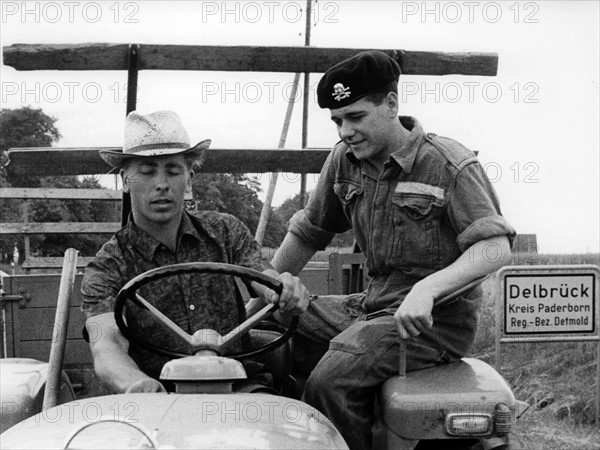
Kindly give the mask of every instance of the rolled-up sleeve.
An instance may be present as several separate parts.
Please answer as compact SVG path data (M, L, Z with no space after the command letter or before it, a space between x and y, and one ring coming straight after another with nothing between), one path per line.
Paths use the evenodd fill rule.
M295 235L305 242L309 243L315 250L324 250L331 241L335 235L335 233L327 231L320 227L313 224L308 218L305 210L300 210L294 214L290 220L289 228L289 232Z
M105 252L104 247L98 253L94 261L90 262L86 268L81 287L82 304L81 308L87 318L104 313L109 313L114 311L114 306L117 295L123 283L121 277L117 261Z
M506 235L512 245L516 236L516 231L501 214L499 201L495 191L479 162L474 162L463 168L457 178L456 186L449 200L448 207L448 215L453 227L457 233L457 243L461 252L463 252L476 242L496 236Z

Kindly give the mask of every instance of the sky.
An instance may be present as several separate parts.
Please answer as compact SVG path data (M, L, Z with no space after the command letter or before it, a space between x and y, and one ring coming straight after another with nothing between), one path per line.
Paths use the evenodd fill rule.
M596 253L600 251L599 32L599 2L595 1L466 1L462 2L370 1L320 1L312 4L311 46L321 47L373 48L455 52L497 52L500 60L496 77L470 76L400 76L400 114L417 117L426 131L450 137L479 152L478 156L500 198L502 212L521 234L536 234L539 253ZM2 1L1 46L17 43L129 43L150 44L304 46L306 1L302 1L98 2L76 1L40 2ZM138 110L145 114L162 108L178 111L194 142L210 138L214 148L277 148L294 74L283 73L142 71L139 77ZM2 108L35 107L58 119L56 125L62 135L57 147L121 146L125 113L126 71L42 71L20 72L1 64ZM310 75L308 147L330 148L339 138L327 112L318 108L315 92L321 74ZM286 173L279 178L273 203L275 207L300 191L300 176ZM302 100L298 95L285 147L301 148ZM318 175L308 175L308 189L314 186ZM265 173L259 178L265 192L269 181ZM103 184L115 186L111 177L103 177Z

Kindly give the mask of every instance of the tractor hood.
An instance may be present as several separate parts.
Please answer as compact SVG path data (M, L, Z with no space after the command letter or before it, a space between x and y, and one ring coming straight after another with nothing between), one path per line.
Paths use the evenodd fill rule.
M126 448L145 448L210 449L221 448L252 449L259 448L314 449L319 448L344 449L348 448L330 421L316 410L302 402L282 397L264 394L120 394L69 402L34 416L8 430L0 436L3 449L39 449L62 448L95 449Z

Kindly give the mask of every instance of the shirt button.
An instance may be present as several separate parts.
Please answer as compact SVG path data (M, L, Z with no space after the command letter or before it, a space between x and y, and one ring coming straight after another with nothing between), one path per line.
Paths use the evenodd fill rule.
M195 304L194 306L193 304L189 306L189 309L193 311L194 309L195 311Z

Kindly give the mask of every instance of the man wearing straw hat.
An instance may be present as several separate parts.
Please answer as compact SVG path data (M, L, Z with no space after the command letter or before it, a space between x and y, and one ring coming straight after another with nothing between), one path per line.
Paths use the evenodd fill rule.
M458 359L467 351L475 336L480 293L477 289L445 305L434 308L434 301L499 268L511 260L510 242L515 236L514 230L502 216L495 192L474 154L456 141L424 132L416 118L398 115L400 107L397 85L400 69L396 61L381 52L370 51L361 53L330 68L319 82L317 93L319 106L328 108L341 140L334 147L305 208L291 219L288 233L273 260L275 270L298 273L316 250L324 249L335 234L353 229L356 242L366 257L370 283L366 292L348 297L314 297L307 311L301 316L295 349L321 347L325 353L307 380L304 399L331 419L352 449L367 449L372 447L372 426L375 420L374 403L378 387L387 379L398 374L399 338L407 339L407 370L415 370Z
M270 289L256 287L266 300L279 303L282 311L294 314L306 309L309 295L297 278L287 274L278 275L261 255L260 249L245 225L231 215L208 211L191 214L184 210L184 194L191 191L194 165L201 164L211 141L206 140L192 146L178 115L170 111L160 111L146 115L133 111L126 119L123 152L101 151L101 157L121 175L123 191L131 195L131 213L128 223L103 246L86 269L82 286L83 308L96 373L114 392L160 392L166 389L158 380L161 368L168 359L151 353L128 341L117 329L114 317L114 304L118 291L132 278L151 269L171 264L198 261L236 264L259 270L278 279L285 286L280 298ZM183 274L176 277L163 278L142 288L139 293L190 334L199 329L214 329L223 335L245 319L245 310L232 279L212 274ZM143 334L161 347L183 352L182 344L175 336L132 305L126 312L128 325L138 335ZM247 360L244 364L250 377L261 378L263 366Z

